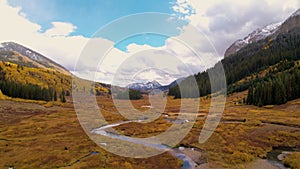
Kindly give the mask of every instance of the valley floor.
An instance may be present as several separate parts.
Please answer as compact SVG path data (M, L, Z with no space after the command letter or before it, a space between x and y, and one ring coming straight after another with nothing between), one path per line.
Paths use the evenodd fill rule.
M29 103L18 101L0 100L0 168L12 167L17 168L181 168L182 162L167 152L160 155L145 159L133 159L117 156L107 152L96 145L82 130L71 102L63 104L53 103ZM275 106L258 107L240 104L238 103L245 97L246 93L242 92L231 95L227 98L226 107L221 122L210 139L202 144L198 143L198 138L208 112L210 100L202 97L197 120L189 134L181 142L180 147L193 147L193 151L186 149L182 151L188 155L198 164L197 168L255 168L261 166L275 167L266 159L270 159L267 153L276 148L288 148L299 152L300 144L300 98L283 105ZM147 137L156 135L166 130L171 124L172 119L176 118L180 108L180 100L174 100L168 97L168 103L165 110L159 118L147 124L129 123L114 127L118 131L125 135L137 137ZM98 101L104 116L108 122L113 123L126 120L117 113L110 98L99 96ZM147 99L132 101L134 107L140 110L147 110L149 103Z

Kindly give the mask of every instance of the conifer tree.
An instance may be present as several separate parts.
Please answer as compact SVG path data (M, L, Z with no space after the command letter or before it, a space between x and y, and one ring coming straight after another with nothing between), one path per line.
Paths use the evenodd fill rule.
M57 101L57 93L55 89L54 92L54 101Z

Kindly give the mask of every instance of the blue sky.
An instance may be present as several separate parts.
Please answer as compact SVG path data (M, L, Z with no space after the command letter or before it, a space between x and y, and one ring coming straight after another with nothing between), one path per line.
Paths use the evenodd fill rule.
M127 1L119 0L91 0L87 1L79 0L29 0L31 1L23 0L8 0L9 4L15 7L19 6L22 8L21 12L26 14L26 16L29 20L42 26L41 33L52 27L51 22L55 21L72 23L78 28L70 34L72 36L81 35L88 38L92 37L97 30L117 19L121 17L138 13L151 12L157 12L161 13L174 14L174 10L172 8L176 1L174 0L125 0ZM147 44L154 47L164 46L167 36L154 36L149 34L147 35L142 35L133 37L115 45L118 48L125 51L128 44L135 43L140 45ZM180 34L178 31L172 35ZM176 29L175 25L172 29Z
M98 29L107 24L118 18L129 15L138 13L149 12L174 13L171 7L174 2L165 0L164 1L158 0L125 0L127 1L119 0L87 0L89 1L77 0L32 0L28 1L24 0L8 0L9 4L13 6L22 6L22 12L26 13L27 18L36 23L42 25L44 31L45 30L51 27L51 21L69 22L76 26L77 26L77 30L72 35L83 35L86 37L91 37Z

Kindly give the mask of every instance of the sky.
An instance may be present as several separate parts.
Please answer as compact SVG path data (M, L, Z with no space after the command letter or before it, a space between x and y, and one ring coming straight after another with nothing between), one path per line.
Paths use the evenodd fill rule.
M178 78L202 71L212 66L223 57L225 51L233 42L246 36L254 30L270 24L280 22L284 20L300 7L300 2L296 0L245 0L241 1L235 0L142 0L89 0L85 1L79 0L68 1L64 0L0 0L0 18L1 22L0 35L0 42L13 41L21 44L39 52L62 65L79 76L107 83L126 83L156 80L162 84L167 84Z

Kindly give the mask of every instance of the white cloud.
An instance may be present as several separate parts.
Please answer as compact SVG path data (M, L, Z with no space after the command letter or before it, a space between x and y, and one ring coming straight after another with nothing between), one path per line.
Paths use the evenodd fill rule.
M220 59L213 46L207 37L192 26L187 26L182 30L183 32L180 36L168 38L165 46L159 47L154 47L146 45L131 44L127 46L127 51L126 53L114 48L105 56L103 62L99 66L98 73L96 79L100 81L108 81L118 85L125 86L129 83L140 81L141 82L156 80L163 84L168 84L181 77L185 77L203 70L212 66ZM99 51L99 48L96 42L95 45L88 45L91 46L89 57L93 53L104 53ZM92 65L94 60L93 58L88 65Z
M191 15L187 15L186 19L190 20L190 26L193 26L201 30L212 42L220 55L223 55L227 47L236 40L242 38L246 36L254 30L261 27L265 26L271 23L276 23L282 21L288 17L293 12L300 7L300 3L299 0L289 0L285 1L279 0L245 0L241 1L233 0L217 0L213 1L199 0L178 0L175 6L176 9L184 8L187 5L181 2L186 1L195 11L195 13ZM182 8L180 4L184 4Z
M27 36L29 35L25 35L29 33L34 35L40 31L41 27L41 26L37 24L31 22L27 20L24 16L25 15L20 15L20 10L22 9L18 7L16 8L10 7L7 3L6 1L2 0L0 2L0 12L1 28L0 35L1 41L4 41L15 40L23 36Z
M135 77L135 81L132 81L132 83L139 82L146 82L150 80L148 79L154 79L160 83L162 85L166 85L170 84L170 82L174 81L174 77L167 72L161 71L162 70L152 69L148 70L150 71L146 71L142 72Z
M47 36L52 37L59 36L63 36L65 37L69 35L77 29L78 28L70 23L58 22L52 22L53 27L47 30L44 34Z

